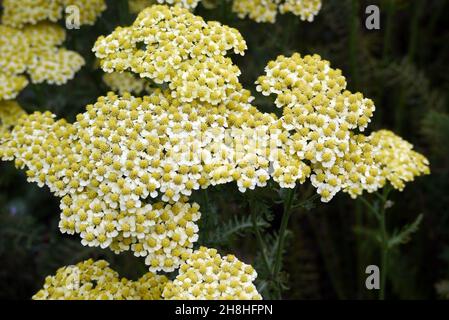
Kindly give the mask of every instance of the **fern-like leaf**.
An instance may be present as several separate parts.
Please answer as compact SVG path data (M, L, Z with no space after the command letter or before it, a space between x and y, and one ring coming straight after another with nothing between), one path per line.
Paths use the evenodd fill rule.
M423 216L421 213L415 220L415 221L410 224L404 226L401 230L397 231L395 231L388 241L388 245L391 249L392 248L401 244L404 244L411 240L411 236L412 234L418 231L420 225L422 220Z

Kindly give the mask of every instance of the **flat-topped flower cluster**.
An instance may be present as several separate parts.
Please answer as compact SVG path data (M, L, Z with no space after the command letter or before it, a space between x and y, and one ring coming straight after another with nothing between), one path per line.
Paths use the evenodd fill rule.
M312 22L321 9L322 4L321 0L231 0L227 0L227 2L232 2L231 9L238 17L242 19L247 17L259 23L275 23L278 13L283 14L290 13L298 17L303 21ZM138 13L148 7L157 3L161 4L174 5L188 9L193 11L201 1L205 8L213 8L218 6L219 0L174 0L129 0L129 7L131 12Z
M47 277L43 288L32 297L36 300L180 300L227 300L231 299L258 300L262 298L258 293L253 283L257 275L254 269L249 265L242 263L234 255L220 256L215 249L201 247L197 250L184 256L186 262L180 266L179 274L172 282L165 276L158 275L148 272L136 281L131 281L125 278L120 279L117 273L111 269L106 261L102 260L94 262L92 259L78 263L77 265L64 267L57 270L56 275Z
M98 17L106 8L106 0L19 0L3 0L2 5L3 8L2 23L12 27L21 28L27 24L36 24L42 21L49 20L47 21L56 22L62 19L65 8L75 5L79 9L80 19L80 24L85 25L93 25Z
M274 23L278 13L284 14L289 13L299 16L301 20L312 22L320 10L322 5L321 0L234 0L232 8L235 13L241 18L247 17L258 22Z

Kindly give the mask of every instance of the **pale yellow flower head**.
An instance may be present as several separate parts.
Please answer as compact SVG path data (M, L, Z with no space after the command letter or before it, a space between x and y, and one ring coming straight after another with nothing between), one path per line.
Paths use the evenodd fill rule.
M218 254L216 249L210 249L202 246L200 249L185 257L185 263L180 267L179 274L173 282L167 283L163 292L163 297L168 300L242 300L258 300L262 299L253 283L257 276L257 274L253 267L240 261L233 255L222 256Z
M332 187L319 183L323 179L324 171L338 172L336 167L350 150L351 136L353 130L363 131L368 125L375 109L374 104L370 99L364 98L361 93L352 93L346 90L346 80L339 69L332 69L329 62L316 55L307 55L303 57L296 53L290 57L280 56L274 61L270 61L265 69L266 75L259 77L256 83L258 91L265 95L276 94L275 106L283 109L283 115L281 119L282 127L292 134L293 139L288 139L286 143L290 154L295 154L300 160L312 165L312 182L322 196L322 201L329 201L342 187L337 173L331 175Z
M22 29L17 29L0 25L0 79L2 80L0 86L0 100L8 100L16 98L20 91L24 89L28 83L28 79L23 75L27 72L32 83L41 83L43 82L60 85L65 83L74 77L75 73L84 65L85 61L78 53L59 47L65 40L66 34L64 29L58 25L46 22L42 22L35 25L28 25Z
M89 259L75 265L59 268L54 276L48 276L42 289L31 298L35 300L160 300L162 291L165 286L169 281L165 276L160 276L148 273L143 276L136 281L132 281L125 278L120 278L117 272L111 269L106 261L102 260L96 261Z
M80 25L91 25L95 24L96 20L102 13L102 12L106 10L106 0L59 0L61 6L63 10L70 6L74 6L78 7L80 15Z
M17 123L18 120L21 116L26 114L25 112L16 101L0 101L0 149L1 147L1 141L6 138L6 135L10 133L13 128Z
M139 95L145 91L151 91L148 81L144 79L136 77L133 73L129 72L113 72L104 74L102 78L104 83L113 91L118 93L122 95L127 92L132 94Z
M241 18L247 17L258 22L262 22L275 23L278 12L282 14L288 13L292 13L297 16L299 16L301 20L311 22L321 9L321 0L234 0L233 3L232 10Z
M226 99L229 91L237 91L241 89L238 79L240 71L225 54L230 50L242 55L246 49L245 41L237 30L223 25L217 22L206 22L200 17L192 14L186 9L156 5L143 10L131 27L119 27L110 35L98 39L93 49L96 55L100 60L102 69L107 72L121 71L130 71L138 74L142 77L148 78L159 84L167 83L172 91L172 95L184 102L191 102L195 99L215 105Z
M106 8L106 4L105 0L19 0L4 0L2 4L3 8L2 23L6 25L18 28L22 28L24 25L31 24L33 25L46 20L56 22L62 18L66 8L73 5L78 7L80 15L80 25L90 25L94 24L97 18Z
M405 183L413 181L415 177L430 174L429 162L427 158L421 154L413 150L413 145L392 132L388 130L382 130L371 133L372 143L377 147L377 151L374 156L377 162L380 163L382 173L386 180L388 180L394 188L401 191L405 188Z

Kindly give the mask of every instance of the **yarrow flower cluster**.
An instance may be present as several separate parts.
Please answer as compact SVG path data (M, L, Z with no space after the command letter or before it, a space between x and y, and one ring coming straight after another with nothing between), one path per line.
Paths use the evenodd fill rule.
M106 261L100 260L95 262L91 259L81 262L75 265L59 268L54 276L48 276L45 280L44 287L33 296L33 300L165 300L182 299L186 300L201 299L221 299L258 300L262 299L253 283L257 276L256 271L249 265L243 263L232 255L221 257L215 249L201 248L191 253L186 253L182 255L186 262L179 268L179 273L173 281L164 276L156 275L150 272L146 273L136 281L131 281L125 278L120 279L118 274L110 268Z
M107 100L101 98L96 105L98 111L91 105L86 113L78 116L79 121L72 125L63 120L56 121L51 113L36 113L21 118L10 135L9 141L0 148L0 154L4 160L16 159L16 165L20 168L27 167L28 180L42 186L47 185L57 196L62 197L60 228L62 232L71 234L80 233L83 245L109 247L117 253L130 249L136 256L147 256L146 261L151 270L173 271L180 264L179 257L185 250L189 250L197 239L198 228L195 222L200 218L199 205L186 203L187 199L178 196L174 204L156 203L152 205L144 201L149 197L156 198L159 184L158 179L165 174L170 179L169 186L179 180L174 176L170 176L169 162L153 171L148 170L153 162L151 154L158 151L152 144L159 139L156 130L142 136L134 136L144 127L136 123L132 125L133 116L120 109L124 100L117 101L117 106L106 104ZM137 99L133 98L134 104L128 102L130 108L140 106ZM120 128L129 128L127 132L121 132ZM113 101L118 98L112 95L108 97Z
M281 56L267 65L266 74L257 80L257 90L265 95L276 94L276 107L283 108L282 125L285 130L293 132L294 138L289 141L291 151L313 168L312 183L316 188L324 201L328 201L340 190L338 160L350 152L351 131L356 129L363 131L369 123L375 108L372 101L363 97L361 93L354 94L346 90L346 82L340 70L331 68L329 62L321 59L318 55L302 57L296 53L289 57ZM322 179L323 171L333 172L331 185L319 183Z
M151 273L147 273L136 281L132 281L125 278L120 279L118 273L111 269L105 260L94 261L90 259L71 266L63 267L57 270L55 276L48 276L42 289L37 292L32 298L35 300L160 300L164 288L169 280L164 276L155 275Z
M227 300L231 299L246 300L258 300L262 299L253 283L257 276L256 272L252 266L245 264L240 261L233 255L229 255L222 257L218 254L216 249L210 249L202 247L187 258L184 264L180 266L179 274L173 282L168 282L164 289L163 293L164 299L189 300Z
M301 20L312 22L315 16L317 15L321 8L321 0L245 0L234 0L232 8L235 13L241 18L249 17L249 18L258 22L262 22L275 23L278 11L282 14L288 13L292 13L297 16L299 16Z
M4 25L0 25L0 80L2 80L0 87L0 100L5 100L14 99L22 89L24 89L28 83L27 78L22 73L28 73L32 82L37 83L48 82L46 83L60 85L65 83L74 77L75 73L85 64L84 60L78 53L59 47L65 39L66 35L64 29L57 25L46 22L43 22L36 25L29 25L22 29L15 29Z
M405 183L413 181L415 177L426 174L430 174L429 163L428 159L421 154L413 150L413 145L390 131L386 130L380 130L371 134L371 138L374 140L377 147L377 151L374 156L379 164L381 162L381 170L386 179L391 183L394 188L401 191L405 188Z
M191 10L191 11L195 9L201 0L129 0L128 3L130 12L134 13L138 13L150 6L156 4L161 4L174 5L182 7Z
M139 95L145 91L150 93L152 90L149 83L144 79L138 78L130 72L121 72L123 73L115 72L110 73L103 74L103 81L111 90L120 94L121 95L128 93Z
M25 76L20 75L26 70L30 55L30 48L27 37L22 31L2 25L0 25L0 96L0 100L5 100L14 99L21 90L29 83Z
M11 131L17 123L18 119L23 115L26 114L25 112L16 101L0 101L0 148L3 141L9 140L9 135Z
M36 24L42 21L48 20L54 22L56 22L62 18L64 9L70 6L74 5L78 7L80 15L80 23L83 25L93 25L98 17L106 8L106 4L105 0L19 0L3 0L2 4L3 8L2 23L12 27L21 28L27 24Z
M276 19L278 13L284 14L291 13L299 17L303 21L312 22L321 9L322 4L321 0L232 0L232 10L239 18L243 19L247 17L250 19L260 23L275 23ZM218 1L196 0L129 0L129 8L132 13L138 13L148 7L157 3L161 4L174 5L193 11L198 5L201 1L204 7L208 8L212 8L216 7Z
M172 96L187 104L195 99L215 105L224 100L230 93L241 90L241 86L238 82L239 69L225 55L227 51L232 50L236 53L243 54L246 49L246 44L239 32L235 29L224 26L217 22L206 22L200 17L193 15L187 10L177 6L172 8L157 5L148 8L141 12L131 27L119 27L110 35L98 39L93 49L101 64L104 71L108 72L119 71L131 71L151 80L158 84L168 83Z

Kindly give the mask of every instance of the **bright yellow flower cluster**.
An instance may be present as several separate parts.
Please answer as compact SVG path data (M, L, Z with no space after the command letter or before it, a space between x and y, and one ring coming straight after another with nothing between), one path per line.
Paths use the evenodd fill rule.
M156 275L151 272L146 273L136 281L131 281L125 278L120 279L118 274L110 268L106 261L100 260L95 262L91 259L81 262L75 265L59 268L54 276L48 276L42 289L33 296L33 300L163 300L184 299L188 300L199 299L258 300L262 299L253 283L257 276L256 271L249 265L243 263L232 255L221 257L216 250L202 247L195 251L183 254L184 263L180 267L178 276L172 282L165 276Z
M97 19L107 7L106 4L106 0L59 0L61 4L62 8L66 8L70 6L74 6L78 7L80 15L80 25L94 25Z
M361 93L354 94L346 90L346 82L340 70L331 68L329 62L322 59L317 55L302 57L296 53L289 57L280 56L274 61L269 62L266 68L266 75L260 77L257 81L257 90L268 96L272 94L278 95L275 101L276 106L283 109L283 115L281 119L283 128L289 132L293 132L293 138L286 143L290 145L290 150L296 154L298 158L310 164L313 172L312 181L324 201L329 201L342 187L337 173L339 160L350 152L351 130L358 129L362 131L366 128L375 109L373 102L369 99L364 98ZM330 171L335 173L328 177L332 180L331 186L319 182L323 179L324 172Z
M178 268L182 261L180 256L191 251L192 244L198 240L196 221L200 218L199 207L196 203L191 205L183 198L172 205L161 202L150 204L142 204L142 207L121 210L111 206L99 197L93 198L94 194L89 195L81 194L74 196L66 196L61 199L61 219L59 225L61 232L70 234L79 233L82 239L82 244L86 246L99 246L103 248L109 248L118 254L122 252L131 250L138 257L146 257L145 262L149 267L150 271L155 272L160 271L171 272Z
M157 0L158 3L162 4L175 5L180 6L187 9L192 10L196 8L198 4L201 0Z
M2 4L3 8L2 23L9 26L20 28L27 24L36 24L42 21L49 20L53 22L56 22L62 18L64 9L72 5L79 7L80 19L80 23L83 24L93 25L96 19L106 8L105 0L19 0L3 0Z
M364 190L372 192L384 187L388 181L396 189L402 191L405 186L405 182L409 182L413 181L415 177L430 173L429 162L424 156L412 150L413 146L392 132L387 130L374 131L370 136L356 135L351 135L349 150L345 153L343 157L338 158L334 166L330 168L326 168L322 166L314 166L314 173L311 178L313 184L319 190L327 190L332 194L341 190L350 194L353 199L362 194Z
M25 112L16 101L0 101L0 149L2 144L5 139L5 141L10 139L9 135L14 126L16 125L18 120L21 116L25 114Z
M256 272L252 266L245 264L240 261L233 255L229 255L222 257L218 254L216 249L210 249L202 247L186 258L184 265L180 266L179 274L173 282L169 282L165 287L163 293L164 298L170 300L176 299L181 300L261 300L262 298L253 283L257 276Z
M96 55L100 60L102 69L107 72L116 71L120 72L128 70L150 79L159 84L168 83L173 96L184 102L189 103L196 99L216 105L227 98L231 93L241 90L241 86L238 81L239 70L226 55L227 51L232 50L236 53L242 54L246 48L246 44L239 32L235 29L222 25L217 22L206 22L201 18L178 6L170 8L166 6L157 5L148 8L141 12L131 27L119 27L110 35L98 39L93 49Z
M146 262L152 270L173 271L180 263L179 256L191 248L193 243L197 241L198 228L195 222L200 218L199 205L186 203L186 199L178 195L174 204L156 203L152 205L144 201L149 197L156 197L159 180L164 173L171 179L171 185L179 181L166 170L176 162L167 162L163 165L159 164L154 171L148 170L153 162L151 155L152 151L159 152L152 144L159 139L157 131L151 133L147 131L137 136L145 127L131 121L135 115L131 109L129 115L119 108L125 100L119 100L111 94L109 98L100 98L95 111L94 106L89 106L87 113L78 115L78 121L72 125L63 120L56 121L51 113L35 113L19 119L7 142L0 149L0 155L4 161L16 158L16 165L20 168L27 167L28 181L37 182L39 186L47 185L57 196L61 197L61 220L59 226L63 233L80 233L83 245L92 246L109 247L117 253L130 249L136 256L146 256ZM133 104L129 102L129 107L141 107L140 100L132 97ZM113 102L108 105L106 99L118 102L116 107Z
M0 25L0 80L2 80L0 86L0 100L5 100L14 99L23 88L28 84L28 80L22 73L28 73L32 82L37 83L47 82L47 83L60 85L65 83L74 77L75 73L84 65L84 59L77 53L58 46L64 41L66 35L64 29L57 25L45 22L34 25L29 25L20 30L2 25Z
M311 22L321 9L321 0L245 0L234 0L232 9L240 18L244 18L247 16L251 19L257 22L263 22L274 23L278 12L284 14L289 12L300 17L301 20Z
M340 156L336 157L333 165L327 167L318 162L312 165L313 171L311 178L312 184L317 188L317 192L322 196L322 200L329 201L335 194L341 190L349 194L354 198L362 194L363 191L373 192L384 186L385 180L376 157L374 156L377 149L371 138L363 135L357 135L350 133L350 137L347 150Z
M286 0L280 5L279 10L282 14L287 13L291 13L295 15L300 17L301 20L306 21L312 22L315 16L317 15L321 8L322 4L321 0Z
M0 25L0 100L5 100L14 99L21 90L27 86L28 82L25 76L20 75L26 70L30 55L30 49L26 35L22 31L2 25Z
M414 177L426 174L430 174L429 163L428 159L421 154L413 150L413 145L390 131L386 130L381 130L370 134L377 148L375 155L377 162L381 164L381 169L386 179L391 183L393 187L401 191L404 189L406 182L410 182L414 180Z
M63 267L57 270L55 276L48 276L42 289L31 298L35 300L160 300L162 291L169 280L164 276L155 275L151 273L147 273L136 281L132 281L125 278L120 279L118 274L110 268L108 263L104 260L94 261L90 259L71 266Z
M175 5L191 10L191 11L195 9L201 0L128 0L129 5L129 9L131 13L138 13L150 6L158 3L160 4Z
M139 95L145 91L151 92L152 91L150 87L148 82L144 79L138 78L130 72L114 72L110 73L103 74L103 82L113 91L118 93L122 95L127 92L137 95Z

